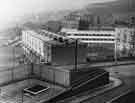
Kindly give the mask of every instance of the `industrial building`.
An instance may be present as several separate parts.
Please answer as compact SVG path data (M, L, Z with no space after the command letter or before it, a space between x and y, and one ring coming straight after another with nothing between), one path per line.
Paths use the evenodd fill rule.
M135 36L135 32L134 28L122 27L111 28L107 28L95 27L97 28L92 28L88 30L81 30L65 28L61 29L61 30L60 34L68 37L69 38L75 39L79 39L81 43L83 43L89 46L90 47L92 47L92 49L96 48L103 48L101 47L105 48L106 47L107 49L112 48L111 51L108 52L109 53L112 51L115 51L112 49L116 49L117 55L117 57L128 57L128 56L133 54L133 49L134 49L132 41L133 39L134 34ZM108 53L104 52L107 50L104 50L103 53L106 54ZM99 52L100 53L103 50L99 50ZM96 52L98 51L98 50L93 51ZM113 56L113 52L112 53ZM98 44L98 47L97 46Z
M62 34L68 37L68 38L79 39L80 41L80 42L89 44L90 43L114 43L115 41L115 29L100 29L100 28L88 30L84 30L70 29L63 28L60 32Z
M87 50L88 50L86 54L87 55L87 59L88 61L99 60L105 60L109 58L109 59L113 59L114 58L115 46L115 30L112 28L105 29L97 28L93 28L90 30L84 30L70 29L65 28L61 29L61 30L60 34L65 36L69 38L76 39L78 39L82 44L87 45Z

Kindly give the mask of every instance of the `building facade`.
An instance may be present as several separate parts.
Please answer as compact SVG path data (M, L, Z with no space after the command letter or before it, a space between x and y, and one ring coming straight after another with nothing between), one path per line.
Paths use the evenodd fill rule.
M61 36L57 34L52 33L47 31L41 31L43 30L37 31L36 29L36 31L28 29L29 30L23 30L22 33L22 41L23 45L22 46L24 50L26 57L31 61L29 62L38 63L36 64L44 63L56 65L73 64L75 63L75 52L76 54L75 46L76 46L74 42L69 42L72 41L68 39L66 38L68 37ZM86 56L87 50L86 46L82 45L78 45L77 60L78 64L80 62L85 62L86 60ZM68 43L67 44L67 39L68 41Z
M135 29L134 28L122 27L117 27L116 29L115 27L116 35L116 40L117 50L119 54L119 56L127 56L125 57L132 55L134 47L132 43L133 41L134 40L135 40L134 36L135 34Z
M65 28L61 29L61 32L58 34L46 31L47 30L36 30L26 29L22 31L22 38L23 46L25 53L30 59L31 60L38 63L43 62L43 63L47 63L62 64L60 63L67 64L74 64L75 58L75 51L76 45L74 41L77 39L79 41L77 45L77 58L78 63L85 62L88 58L96 60L98 59L101 60L109 58L113 59L116 52L117 57L126 57L130 56L134 53L133 50L134 47L132 43L133 37L134 34L135 36L135 30L132 28L120 27L122 28L110 28L106 29L100 28L88 30L67 29Z
M35 61L33 62L39 62L41 58L42 59L46 60L44 62L46 63L51 61L50 52L51 45L50 45L46 43L43 43L48 41L51 40L50 38L46 37L44 37L44 39L42 35L38 35L38 33L33 31L34 30L25 30L23 31L22 32L22 36L23 48L25 52L25 55L29 56L31 59L29 59ZM37 57L34 56L36 56L40 59L34 59ZM37 61L34 60L39 60Z
M81 30L71 29L67 29L63 28L61 31L61 35L64 35L68 37L68 38L77 39L78 39L81 44L87 45L87 49L88 49L87 53L87 57L90 59L95 60L101 60L109 58L112 59L114 58L115 40L115 29L110 28L106 29L92 28L94 29L88 30Z
M102 52L100 51L102 50L97 48L104 48L101 55L107 54L111 52L112 50L112 55L116 48L117 56L120 57L128 57L128 56L133 54L134 53L133 50L134 46L133 43L135 35L135 30L134 28L122 27L117 27L115 28L99 28L93 29L93 28L89 30L83 30L71 29L63 28L61 31L61 35L64 35L68 37L68 38L77 39L82 43L83 43L89 46L91 49L90 51L96 52L97 51ZM106 49L110 50L110 52L106 53ZM96 47L97 49L95 49ZM92 54L91 52L90 54ZM95 56L95 53L94 54Z
M87 30L83 31L85 30L70 29L63 28L61 31L61 35L62 34L68 37L69 38L75 39L79 39L80 42L88 44L93 43L114 43L115 41L115 29L95 29Z
M92 26L93 24L94 19L93 15L85 13L72 12L74 13L70 13L69 15L65 16L63 20L61 21L62 23L62 27L76 29L83 30L87 30L91 24Z

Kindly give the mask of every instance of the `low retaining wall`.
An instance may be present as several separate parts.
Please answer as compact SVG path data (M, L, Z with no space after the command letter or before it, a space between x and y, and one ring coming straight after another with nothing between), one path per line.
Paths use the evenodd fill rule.
M79 84L87 80L89 76L90 75L91 75L96 72L98 73L99 72L106 72L103 70L92 69L90 68L86 70L88 71L75 70L71 69L70 70L70 65L69 68L65 68L67 69L60 67L56 67L39 65L35 65L34 68L34 74L41 79L44 80L54 83L54 84L58 84L65 87L70 87L76 85L74 84ZM83 69L85 70L85 68Z
M70 84L70 70L62 69L54 68L50 66L45 66L35 65L34 68L34 74L38 77L47 81L51 82L55 84L55 83L63 86L69 86Z

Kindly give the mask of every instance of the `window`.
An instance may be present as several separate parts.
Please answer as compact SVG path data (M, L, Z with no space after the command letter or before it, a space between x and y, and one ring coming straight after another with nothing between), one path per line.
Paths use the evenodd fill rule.
M120 37L120 33L119 34L118 32L117 37Z
M123 41L124 43L127 42L127 35L125 33L123 36Z
M67 34L67 36L71 36L71 34Z

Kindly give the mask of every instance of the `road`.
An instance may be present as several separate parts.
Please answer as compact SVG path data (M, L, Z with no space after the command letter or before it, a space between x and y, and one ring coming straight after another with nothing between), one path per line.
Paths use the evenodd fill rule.
M120 95L120 94L125 92L130 89L135 91L135 65L126 65L122 66L118 66L106 68L103 69L105 69L111 73L111 77L112 76L122 79L121 80L125 83L119 87L112 90L104 93L95 97L94 97L82 102L83 103L104 103L109 100L110 100L115 97Z
M121 65L123 66L119 66L107 68L105 69L110 72L112 75L113 76L117 77L124 81L126 85L127 86L131 89L135 91L135 65Z

